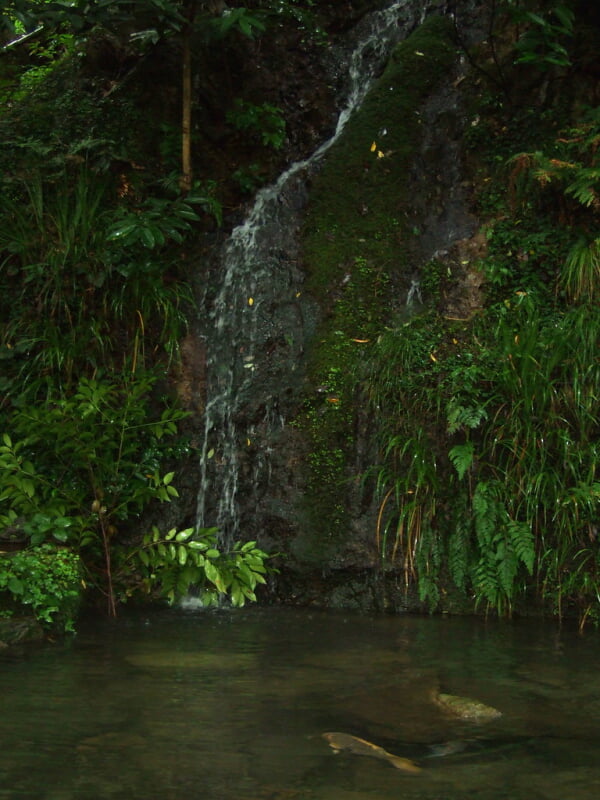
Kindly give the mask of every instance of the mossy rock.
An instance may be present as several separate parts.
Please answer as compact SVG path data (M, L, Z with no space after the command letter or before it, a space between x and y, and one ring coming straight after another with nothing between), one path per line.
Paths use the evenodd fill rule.
M308 287L321 306L324 318L309 354L309 381L313 388L300 423L311 441L308 486L304 507L304 530L294 549L300 561L322 563L338 558L348 535L352 488L356 471L355 437L363 424L356 419L361 413L356 391L361 365L368 357L369 343L381 333L389 318L393 304L394 284L410 276L418 232L411 228L411 174L426 129L420 112L443 79L447 79L457 57L451 21L434 15L395 48L381 77L375 82L359 109L350 117L341 136L329 149L311 187L302 240Z
M412 231L405 229L411 200L408 177L422 134L422 123L419 111L443 77L447 77L456 59L456 48L452 40L453 29L450 20L435 16L430 18L394 50L385 71L372 88L361 106L349 120L343 133L327 154L323 165L312 186L304 232L305 259L310 278L309 285L318 295L338 279L349 262L358 256L373 260L379 268L391 271L405 267Z
M23 616L0 619L0 647L21 644L44 640L44 633L42 627L34 617Z

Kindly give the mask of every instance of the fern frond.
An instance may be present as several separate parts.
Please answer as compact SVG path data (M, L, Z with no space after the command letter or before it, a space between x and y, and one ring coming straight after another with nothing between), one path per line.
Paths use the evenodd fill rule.
M469 524L467 519L463 519L458 521L448 541L448 566L452 580L459 589L464 591L466 587L466 580L468 575L470 556Z
M504 538L499 544L496 552L497 570L497 579L499 587L508 600L512 599L514 592L514 583L518 570L518 558L509 541Z
M482 421L487 420L487 412L483 406L462 406L455 397L449 401L447 408L447 429L450 434L455 433L463 427L474 429L479 427Z
M535 540L529 523L520 521L511 520L507 526L507 532L512 550L513 550L518 561L524 564L529 574L532 576L535 558Z
M494 607L498 607L499 586L497 573L494 565L484 554L479 560L473 571L473 582L476 594L476 601L477 605L483 598Z
M458 474L459 480L461 480L472 465L474 460L474 446L472 442L468 442L463 444L454 446L449 452L449 457Z

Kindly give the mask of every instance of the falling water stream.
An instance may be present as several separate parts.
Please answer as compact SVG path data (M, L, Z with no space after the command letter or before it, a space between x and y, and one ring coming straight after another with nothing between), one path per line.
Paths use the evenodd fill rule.
M223 249L220 268L220 282L204 334L207 344L207 395L204 436L201 449L197 518L199 526L217 525L225 547L236 538L240 524L240 493L256 494L256 487L263 484L270 468L269 452L275 434L285 426L286 389L296 381L307 336L314 321L315 310L302 291L304 278L299 262L297 235L306 198L306 177L341 134L353 111L359 106L393 46L422 19L430 4L399 0L383 10L374 12L361 22L360 38L347 62L348 90L334 133L309 158L292 164L274 184L260 190L244 222L233 230ZM242 464L240 454L245 450L253 455ZM246 509L259 501L255 495L254 500L245 498Z

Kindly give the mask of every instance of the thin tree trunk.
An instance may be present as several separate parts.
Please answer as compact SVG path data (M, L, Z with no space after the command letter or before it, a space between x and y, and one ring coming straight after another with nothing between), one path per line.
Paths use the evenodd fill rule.
M188 9L187 22L182 32L182 157L182 172L180 180L180 187L183 193L189 193L192 186L191 135L192 127L192 76L191 53L191 39L196 7L195 2L191 2Z

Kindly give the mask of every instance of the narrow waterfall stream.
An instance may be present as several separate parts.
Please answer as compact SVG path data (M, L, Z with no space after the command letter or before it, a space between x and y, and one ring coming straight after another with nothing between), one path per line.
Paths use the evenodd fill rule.
M207 345L207 395L204 432L200 460L200 484L197 503L197 526L217 525L220 531L221 545L226 548L236 539L240 526L240 503L244 495L244 509L255 509L260 499L258 487L268 480L273 439L286 423L286 403L301 379L300 364L306 341L314 328L316 311L311 300L303 295L303 274L299 261L297 236L306 199L305 181L316 164L339 137L352 113L360 104L393 47L423 18L430 4L398 0L382 11L373 12L361 21L355 34L359 38L349 58L341 53L338 60L349 59L340 67L348 72L349 86L334 134L307 159L292 164L274 184L259 191L244 223L234 229L222 250L218 288L203 332Z

